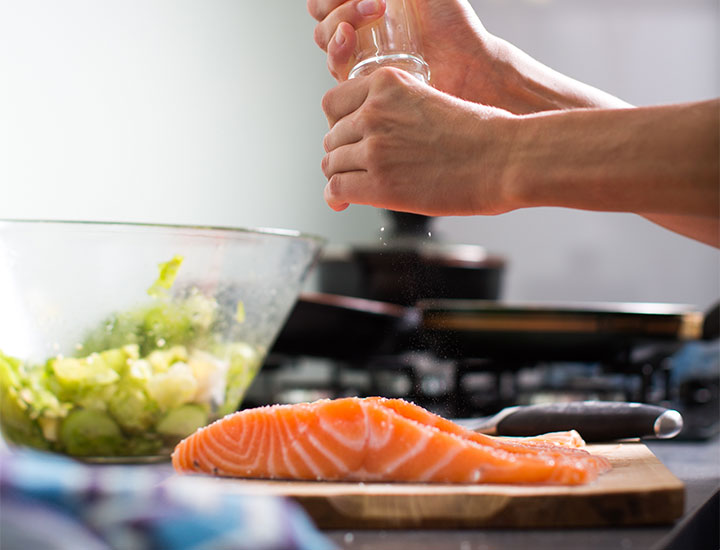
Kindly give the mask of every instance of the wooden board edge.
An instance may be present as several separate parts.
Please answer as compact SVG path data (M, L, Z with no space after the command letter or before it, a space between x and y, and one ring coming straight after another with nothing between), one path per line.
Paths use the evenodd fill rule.
M408 507L409 500L398 499L391 495L368 495L362 499L363 505L358 508L356 499L349 504L342 499L311 496L292 496L303 507L319 528L326 529L488 528L562 528L669 525L683 516L685 505L685 493L672 488L641 493L626 493L587 495L553 495L551 508L546 496L526 496L492 501L485 495L469 495L459 500L456 495L444 499L442 495L434 496L433 505L427 509L416 506Z

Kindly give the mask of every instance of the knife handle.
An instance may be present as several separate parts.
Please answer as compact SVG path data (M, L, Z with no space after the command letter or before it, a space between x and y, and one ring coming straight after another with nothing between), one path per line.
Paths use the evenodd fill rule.
M606 441L649 436L664 439L675 437L681 431L683 423L681 415L676 411L658 406L636 403L597 401L543 404L520 407L499 421L497 425L497 434L509 436L526 436L530 434L540 434L557 431L577 430L586 442Z

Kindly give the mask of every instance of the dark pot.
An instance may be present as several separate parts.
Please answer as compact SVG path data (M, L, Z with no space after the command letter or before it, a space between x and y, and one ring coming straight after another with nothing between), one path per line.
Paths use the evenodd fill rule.
M451 245L403 241L388 246L328 249L318 264L319 286L322 292L357 297L403 305L412 305L422 299L471 299L496 300L500 297L505 263L502 258L488 255L482 247L471 245Z

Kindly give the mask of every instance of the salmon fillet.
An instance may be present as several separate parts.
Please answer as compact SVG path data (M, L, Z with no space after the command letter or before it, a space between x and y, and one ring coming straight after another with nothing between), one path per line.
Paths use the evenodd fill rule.
M277 405L245 410L231 414L196 432L178 444L172 455L173 466L179 473L196 473L247 478L342 481L383 481L461 483L534 483L576 485L590 482L609 469L609 462L583 450L538 442L530 445L476 433L404 400L372 397L326 400L294 405Z
M546 445L550 444L558 446L573 448L581 448L585 446L585 442L577 431L571 429L570 431L552 432L537 436L527 437L513 437L503 436L503 440L512 441L516 441L524 444L535 445Z

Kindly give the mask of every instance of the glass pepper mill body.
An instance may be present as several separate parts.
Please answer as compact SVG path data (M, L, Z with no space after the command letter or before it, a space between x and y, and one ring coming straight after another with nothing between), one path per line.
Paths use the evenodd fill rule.
M405 70L423 82L428 83L430 79L429 67L423 58L415 8L413 0L386 0L386 10L384 16L377 21L357 31L356 64L350 72L349 78L367 75L379 67L390 66Z

